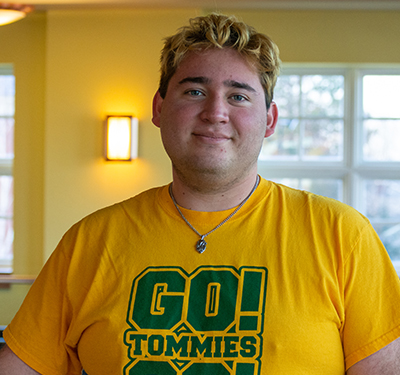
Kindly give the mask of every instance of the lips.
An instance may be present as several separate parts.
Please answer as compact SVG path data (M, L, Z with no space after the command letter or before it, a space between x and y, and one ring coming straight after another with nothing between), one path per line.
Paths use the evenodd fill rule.
M224 134L215 133L203 132L199 132L197 133L193 133L194 136L198 139L208 143L219 143L224 142L230 140L231 137L228 136Z

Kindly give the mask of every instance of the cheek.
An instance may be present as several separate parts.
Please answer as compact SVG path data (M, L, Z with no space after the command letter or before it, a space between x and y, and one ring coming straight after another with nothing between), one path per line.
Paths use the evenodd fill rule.
M184 128L191 122L195 119L198 113L196 108L176 104L174 105L167 105L161 114L161 122L169 126L167 127L180 128Z
M171 110L161 116L160 127L160 131L163 144L167 147L171 149L175 148L179 148L186 136L188 128L186 119L178 113L178 111L175 112Z
M266 133L267 128L267 124L266 117L262 116L255 117L251 113L241 117L240 120L238 130L241 136L249 139L256 140L261 139L261 143Z

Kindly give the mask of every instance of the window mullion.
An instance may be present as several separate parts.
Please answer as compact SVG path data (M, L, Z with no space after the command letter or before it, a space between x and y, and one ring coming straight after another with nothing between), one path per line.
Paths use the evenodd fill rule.
M344 155L344 163L347 168L347 173L345 183L346 193L345 191L346 198L345 202L353 207L357 206L357 201L359 197L355 194L357 183L358 185L357 175L355 171L355 166L357 163L357 154L358 150L357 141L357 133L355 124L357 123L357 114L356 95L357 91L356 84L356 73L354 69L348 69L345 75L346 79L345 90L346 90L345 97L345 130L344 134L345 138L344 143L345 150Z

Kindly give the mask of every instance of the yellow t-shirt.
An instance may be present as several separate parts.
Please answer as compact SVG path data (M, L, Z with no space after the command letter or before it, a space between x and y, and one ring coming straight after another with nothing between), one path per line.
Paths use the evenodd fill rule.
M234 374L239 375L314 375L343 375L350 366L385 346L400 335L400 283L389 258L367 219L349 207L338 202L261 180L260 185L248 201L229 221L205 238L208 247L202 255L194 250L199 237L183 220L172 203L167 187L152 189L126 201L93 213L72 227L65 235L31 289L19 312L4 333L5 340L16 355L42 375L66 374L79 375L83 366L88 375L170 375ZM189 222L201 233L208 233L233 210L209 213L181 209Z

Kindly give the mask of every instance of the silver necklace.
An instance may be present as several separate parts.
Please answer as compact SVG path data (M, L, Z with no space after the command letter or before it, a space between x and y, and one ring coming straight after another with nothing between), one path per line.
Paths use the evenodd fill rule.
M170 185L169 190L170 195L175 206L177 210L182 218L186 223L200 238L196 244L196 251L201 254L206 250L207 243L204 238L215 231L219 228L234 216L242 207L254 192L259 184L260 178L258 174L257 176L256 182L253 188L249 194L231 214L215 227L211 230L205 234L200 234L191 224L186 218L181 211L178 206L175 200L172 190L172 184Z

